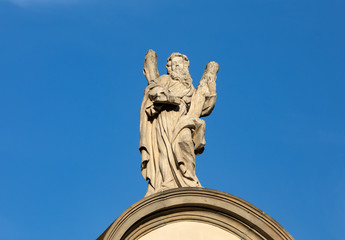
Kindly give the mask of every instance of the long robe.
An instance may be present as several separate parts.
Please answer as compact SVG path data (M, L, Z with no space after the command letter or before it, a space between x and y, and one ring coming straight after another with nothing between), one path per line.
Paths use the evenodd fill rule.
M195 173L195 154L199 154L203 151L205 143L204 135L205 133L205 122L198 117L188 114L192 98L196 91L192 84L189 86L177 80L173 80L169 75L163 75L155 80L151 81L145 90L144 98L142 103L140 117L140 133L141 133L139 150L142 156L141 170L144 178L149 181L148 188L146 196L156 192L163 191L170 188L183 187L201 187L198 179ZM210 97L211 101L205 101L203 108L203 115L209 115L214 106L215 98Z

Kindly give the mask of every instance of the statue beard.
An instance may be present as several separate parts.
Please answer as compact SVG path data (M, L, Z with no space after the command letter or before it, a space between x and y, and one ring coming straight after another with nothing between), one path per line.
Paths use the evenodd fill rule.
M169 71L168 73L173 80L176 80L182 82L186 87L190 87L192 83L192 79L190 74L189 73L188 68L187 70L179 71Z

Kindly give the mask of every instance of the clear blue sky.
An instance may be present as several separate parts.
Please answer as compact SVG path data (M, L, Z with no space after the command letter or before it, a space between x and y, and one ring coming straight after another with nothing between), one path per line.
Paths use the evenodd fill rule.
M165 73L165 63L169 54L176 51L186 54L191 62L190 71L196 86L207 62L213 60L219 62L218 97L215 110L206 120L206 150L197 160L197 174L203 186L233 194L250 202L273 217L297 239L344 239L345 220L345 1L268 0L181 1L139 0L0 0L0 240L95 239L122 212L145 195L146 183L140 174L139 135L139 111L146 80L142 73L144 55L150 47L158 53L158 66L161 74Z

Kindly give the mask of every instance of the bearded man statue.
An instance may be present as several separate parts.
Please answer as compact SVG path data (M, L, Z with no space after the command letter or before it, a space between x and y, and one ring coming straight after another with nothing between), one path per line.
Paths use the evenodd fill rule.
M193 86L191 77L189 73L189 61L186 55L178 53L174 53L169 56L166 66L168 74L159 76L156 64L157 55L150 49L146 55L145 61L144 74L150 83L146 87L140 113L140 143L139 150L142 156L141 167L142 176L148 181L148 187L146 196L172 188L187 187L201 187L200 183L195 173L195 155L203 153L205 143L205 122L199 118L210 114L214 107L216 99L216 84L215 86L216 75L219 67L217 63L211 62L207 65L203 76L197 90ZM150 58L155 60L150 62Z

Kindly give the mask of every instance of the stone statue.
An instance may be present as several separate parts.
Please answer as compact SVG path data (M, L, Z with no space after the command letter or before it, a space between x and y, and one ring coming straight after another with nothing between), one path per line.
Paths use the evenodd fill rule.
M148 85L145 90L140 115L140 144L139 149L142 157L141 166L141 171L143 176L148 182L148 187L146 196L172 188L187 187L201 187L198 179L195 173L195 155L203 153L205 143L205 123L200 117L208 116L212 111L215 105L217 95L216 92L216 75L220 66L215 62L209 62L206 67L197 89L195 89L192 83L192 79L189 73L189 61L186 55L178 53L172 53L169 57L166 65L167 71L167 75L160 76L157 67L157 55L152 49L146 53L143 72L148 81Z

